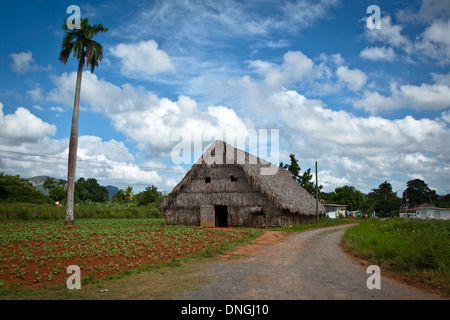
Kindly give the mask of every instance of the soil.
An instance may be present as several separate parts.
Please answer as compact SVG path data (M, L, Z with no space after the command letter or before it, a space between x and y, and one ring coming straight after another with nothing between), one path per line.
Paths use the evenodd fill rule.
M267 231L260 237L248 245L226 253L221 257L220 261L210 263L204 273L214 276L214 280L198 291L186 292L179 299L228 300L338 300L438 300L439 296L424 292L393 279L388 273L381 269L381 289L368 289L367 280L372 274L367 272L368 263L350 256L340 246L340 239L348 225L311 230L290 235L280 231Z
M110 255L104 252L96 253L87 250L94 245L100 246L104 237L94 234L89 236L89 241L79 239L73 234L72 243L77 244L78 254L71 258L63 258L65 250L57 245L58 243L57 234L47 241L56 245L52 251L55 257L48 258L49 250L42 250L45 240L33 241L35 240L20 241L0 249L0 287L25 289L26 288L39 288L43 286L65 285L71 274L66 272L69 265L79 266L82 279L86 278L99 280L126 271L131 271L139 268L163 263L178 258L193 256L206 249L213 249L234 235L241 237L245 236L245 231L234 229L221 229L227 232L210 232L210 242L200 241L192 242L188 245L179 241L176 249L162 244L174 241L174 237L161 232L152 236L151 241L155 247L149 249L146 243L134 242L133 254L127 256L120 254ZM23 253L24 249L28 250L35 260L21 261L19 255ZM8 258L14 253L15 258ZM41 256L47 257L41 260ZM132 232L129 237L132 238Z

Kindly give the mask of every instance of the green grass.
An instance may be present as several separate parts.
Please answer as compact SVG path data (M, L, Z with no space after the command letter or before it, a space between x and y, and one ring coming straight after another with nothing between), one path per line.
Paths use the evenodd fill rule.
M387 270L393 271L405 277L413 278L427 287L436 290L445 296L450 296L450 221L394 218L386 220L372 219L366 220L357 225L346 230L343 237L343 245L354 254Z
M119 205L112 203L92 203L77 205L74 208L74 219L99 218L162 218L156 205L140 206L123 204ZM0 203L0 220L45 220L66 219L66 208L57 206L53 204L10 203Z

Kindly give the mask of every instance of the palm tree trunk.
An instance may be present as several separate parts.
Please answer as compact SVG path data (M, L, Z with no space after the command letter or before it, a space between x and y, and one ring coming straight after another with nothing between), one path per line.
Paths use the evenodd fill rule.
M76 166L77 155L78 135L78 125L79 111L80 97L82 74L84 63L84 57L79 62L76 84L73 113L69 147L68 168L68 179L67 198L66 225L74 225L74 213L73 209L74 203L74 189Z

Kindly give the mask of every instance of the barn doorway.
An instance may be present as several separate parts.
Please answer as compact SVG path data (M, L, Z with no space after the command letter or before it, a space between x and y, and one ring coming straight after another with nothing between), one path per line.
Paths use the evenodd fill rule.
M216 227L227 227L228 225L228 210L227 206L223 205L215 205L214 207L215 215Z

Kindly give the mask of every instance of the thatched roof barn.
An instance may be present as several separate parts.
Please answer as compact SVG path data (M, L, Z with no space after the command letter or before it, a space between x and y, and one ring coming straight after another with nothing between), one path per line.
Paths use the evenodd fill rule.
M283 225L311 223L316 219L316 200L293 179L287 170L277 167L264 160L236 148L222 141L215 141L192 167L181 181L166 198L158 210L163 213L167 223L177 225L197 225L213 227L277 227ZM319 202L319 215L325 214L325 208Z

